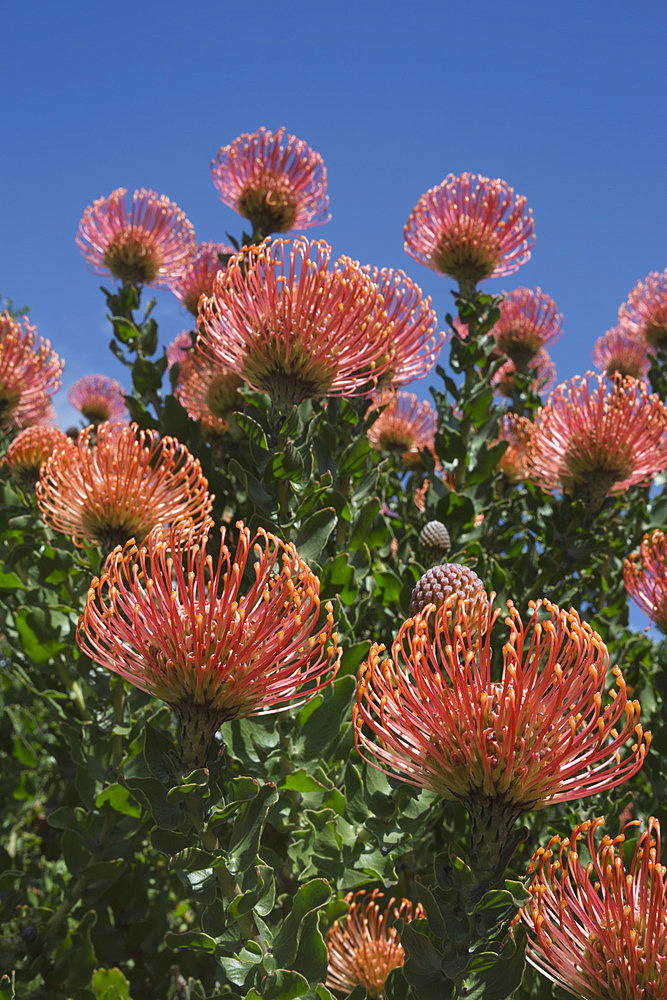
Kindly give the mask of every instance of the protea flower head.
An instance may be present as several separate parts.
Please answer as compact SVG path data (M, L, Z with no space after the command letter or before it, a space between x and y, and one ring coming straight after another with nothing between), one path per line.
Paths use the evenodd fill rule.
M555 386L556 368L546 349L542 348L526 365L522 372L523 376L528 376L532 390L537 393L549 392ZM494 390L499 394L511 398L516 388L517 382L517 368L513 360L509 359L498 368L491 380Z
M403 965L404 953L394 921L400 919L407 923L425 916L421 903L415 906L407 899L387 898L383 892L376 889L369 893L363 890L346 894L345 901L349 906L347 914L335 921L326 936L329 964L325 986L331 990L347 995L358 985L365 987L369 997L378 1000L383 996L385 982L391 971Z
M13 427L21 428L42 421L51 396L59 389L64 362L51 350L50 343L37 336L36 329L24 318L15 320L8 312L0 313L0 430L7 430Z
M177 363L182 364L192 351L193 343L193 331L188 330L184 330L175 337L166 348L168 367L169 370Z
M451 548L451 541L449 533L445 525L440 520L431 520L426 523L420 531L418 538L418 546L426 562L431 564L438 563L447 555Z
M213 522L198 527L180 519L169 528L158 523L139 547L133 542L115 549L108 559L102 577L93 580L77 632L77 644L94 661L125 678L129 683L173 706L179 719L182 763L189 768L205 765L214 735L225 720L276 712L307 701L335 677L341 654L334 631L331 605L327 603L324 622L320 621L319 581L294 548L260 528L255 536L239 521L236 549L226 543L226 528L222 526L219 555L213 556L208 545Z
M645 378L649 370L651 362L648 343L626 322L610 329L596 341L592 354L592 359L597 369L609 377L617 373L640 379Z
M644 535L641 541L639 551L633 553L624 561L623 574L625 589L631 597L663 633L667 635L667 538L662 530L655 530Z
M401 456L405 466L409 468L420 468L422 464L420 452L425 448L434 453L434 444L437 427L437 417L434 409L428 401L420 401L415 394L400 391L396 393L386 392L377 396L376 406L388 404L369 429L368 436L371 446L376 449L392 452Z
M99 274L110 274L118 280L138 285L167 286L187 267L196 249L196 242L193 228L180 208L163 195L144 189L134 191L129 206L126 200L127 190L119 187L106 198L100 198L87 207L81 220L76 241L91 270Z
M558 489L586 500L592 509L598 507L607 495L621 493L634 485L647 484L653 476L667 468L667 409L656 394L650 394L643 382L629 376L615 375L612 380L589 372L583 377L577 376L568 383L562 383L553 391L536 417L535 428L529 453L530 478L550 493Z
M410 600L409 613L413 615L423 611L429 604L439 608L446 605L449 614L466 603L468 607L466 616L472 624L480 617L480 611L488 609L488 598L482 581L473 570L458 563L447 563L432 567L423 574L413 589Z
M529 472L527 457L535 426L529 418L513 413L508 413L501 419L499 441L508 441L508 447L498 461L497 468L510 483L518 483L528 478Z
M272 132L263 127L254 133L241 135L229 145L221 147L211 165L213 182L222 201L252 222L256 237L263 238L272 233L306 229L329 221L326 170L321 156L310 148L305 142L286 132L285 127Z
M179 373L179 383L174 393L193 420L200 421L205 435L215 437L226 432L229 428L229 417L232 411L240 407L240 398L238 392L240 377L234 372L206 358L195 348L182 363Z
M539 288L531 289L522 287L508 293L503 293L505 297L500 305L500 316L493 328L498 352L510 358L519 369L524 369L531 360L536 358L542 349L559 339L562 333L562 315L558 313L555 302Z
M2 464L6 465L11 476L26 488L33 489L39 478L41 467L57 447L68 449L71 455L75 450L75 446L69 437L58 428L47 425L34 425L23 430L13 439L8 448Z
M92 424L97 424L109 421L113 422L126 419L128 413L123 397L123 388L118 381L101 374L84 376L72 385L68 393L68 398L72 406L80 411L85 418Z
M325 242L311 243L302 237L290 241L278 239L244 249L230 260L225 271L219 271L213 297L200 299L199 345L207 355L240 376L254 389L269 393L277 409L289 409L307 399L331 395L353 396L366 393L393 363L393 348L383 299L377 286L356 262L341 256L330 271L331 249Z
M451 174L438 186L431 189L422 196L413 210L404 229L405 249L415 260L456 279L463 295L473 295L479 281L512 273L528 260L535 241L532 212L526 209L526 198L518 195L501 179L492 180L477 174L465 173L457 177Z
M236 252L231 246L212 242L206 242L198 245L194 255L190 260L185 270L171 281L169 285L171 291L193 315L197 317L199 300L202 294L210 296L213 292L217 273L223 266L220 261L220 255L232 255Z
M54 529L69 535L78 547L90 542L99 545L105 553L133 538L140 542L156 523L188 518L200 526L209 515L213 501L199 462L175 437L160 438L156 431L141 430L134 424L126 425L105 423L98 426L89 425L79 433L75 454L58 450L47 460L36 488L37 501L43 517Z
M631 821L615 836L597 834L605 821L602 816L577 825L567 839L555 836L535 854L528 871L536 873L530 889L532 898L520 914L528 932L527 960L553 983L586 1000L663 1000L667 995L667 963L664 952L667 939L667 868L661 862L661 834L659 821L651 816L630 855L624 851L625 838L632 837L638 821Z
M667 269L661 273L652 271L644 280L637 283L626 301L619 309L619 322L623 325L628 324L631 329L652 347L664 348L667 344Z

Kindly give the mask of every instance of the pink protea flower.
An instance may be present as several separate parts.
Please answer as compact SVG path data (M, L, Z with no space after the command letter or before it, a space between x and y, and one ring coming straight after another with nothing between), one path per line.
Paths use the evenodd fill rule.
M537 355L528 362L522 374L530 376L532 389L537 393L550 391L555 384L556 368L546 349L541 349ZM515 390L517 370L514 361L508 359L496 372L492 378L492 384L496 392L510 398Z
M531 289L521 287L506 294L500 305L500 317L492 328L498 351L512 360L520 369L525 367L531 360L537 357L543 348L559 339L562 333L562 315L558 313L555 302L539 288Z
M327 603L325 621L320 623L319 581L293 547L260 528L254 537L241 521L237 523L239 537L235 552L226 543L226 529L222 526L219 556L207 551L212 521L200 528L179 520L168 530L158 523L139 548L132 542L110 554L101 579L94 578L78 628L77 643L92 660L117 673L138 688L172 705L179 717L182 760L188 768L204 766L212 739L224 720L276 712L305 702L335 677L341 657L333 627L332 607Z
M213 181L222 201L253 223L255 237L263 238L272 233L303 229L329 222L326 172L322 158L303 141L286 133L285 127L272 132L263 127L253 134L243 134L227 146L221 147L211 165Z
M5 312L0 314L0 430L8 430L13 426L21 428L38 422L43 419L50 398L59 388L64 362L51 350L50 343L37 336L36 329L22 316L22 322Z
M190 354L192 350L193 342L192 331L188 330L184 330L175 337L166 348L168 367L169 370L177 363L182 364Z
M508 441L508 447L498 461L497 468L510 483L518 483L528 478L529 472L527 457L535 426L529 418L513 413L509 413L502 417L498 441Z
M239 408L240 400L238 390L241 378L235 373L217 363L211 362L195 349L182 364L179 375L179 383L175 391L175 395L193 420L200 421L205 434L215 437L227 431L229 427L229 417L232 411Z
M631 597L663 633L667 635L667 538L664 532L657 529L644 535L641 541L639 551L631 554L624 562L623 575L625 589Z
M434 453L434 444L437 427L437 415L428 401L420 401L415 394L405 392L385 392L378 397L375 406L388 404L369 429L368 436L371 446L376 449L393 452L400 455L405 466L409 468L422 468L420 451L425 448Z
M667 869L661 862L661 834L659 820L649 816L646 831L639 837L628 866L623 846L628 832L638 821L628 822L617 836L596 836L605 819L601 817L578 824L568 838L552 837L547 847L536 851L528 871L536 873L530 889L531 899L520 915L528 931L527 960L548 979L584 1000L663 1000L667 995ZM590 855L590 861L581 858L582 848Z
M572 610L566 612L547 600L530 601L530 618L525 626L512 601L507 601L506 640L492 641L492 629L501 611L492 609L493 595L488 610L462 601L457 617L451 616L447 602L436 609L432 604L403 624L387 658L384 645L374 644L361 668L353 717L358 750L370 764L411 784L431 789L446 799L462 801L470 813L473 826L472 842L483 843L488 833L497 833L501 844L515 820L524 812L602 792L628 779L641 767L651 739L639 723L639 703L628 700L625 683L619 667L613 667L616 691L603 707L609 654L600 636ZM493 647L501 651L502 670L492 669ZM621 751L629 739L635 740L630 753L621 759Z
M650 394L644 383L629 376L615 375L611 380L589 372L557 387L537 415L529 454L530 478L548 492L559 490L581 497L593 508L600 505L606 495L622 493L631 486L648 484L653 476L667 468L667 409L656 394Z
M169 285L171 291L193 315L197 316L199 300L202 294L210 296L213 292L217 273L224 266L220 263L219 254L233 255L236 251L229 245L212 242L206 242L199 245L194 255L190 260L185 270L171 281Z
M667 345L667 269L661 273L652 272L634 287L625 303L619 308L619 322L623 325L628 324L649 346L662 348Z
M109 421L119 421L124 420L129 416L123 397L123 388L118 381L101 374L82 376L68 391L68 398L72 406L80 411L85 418L92 424L97 424Z
M1 464L5 464L11 476L26 488L33 489L40 475L40 469L56 448L68 449L70 454L75 453L75 446L69 437L56 427L45 425L36 425L24 429L12 441Z
M646 378L651 364L648 342L626 323L610 329L596 341L592 354L592 359L597 369L609 377L613 376L617 372L622 375L628 375L638 379Z
M241 250L218 275L213 296L200 299L199 345L206 354L237 374L254 389L267 392L278 409L288 409L306 399L330 395L363 395L393 365L393 350L382 297L376 284L349 257L336 260L330 272L331 248L324 242L311 243L303 237L291 241L279 239Z
M425 916L421 904L414 905L407 899L386 898L384 893L376 889L370 893L363 890L346 894L345 902L349 904L348 912L333 923L326 936L329 963L326 984L328 989L347 995L358 985L363 985L372 999L379 1000L383 996L384 986L390 972L404 964L404 950L400 942L398 932L392 922L401 918L407 923Z
M107 198L98 199L86 209L80 223L76 241L91 270L99 274L110 274L119 281L154 286L168 286L188 265L196 249L194 230L182 210L165 196L146 189L135 190L129 208L126 202L126 189L118 188Z
M526 198L518 195L503 181L469 173L457 176L451 174L438 186L425 193L412 211L404 230L406 252L419 262L456 279L464 296L474 295L478 283L483 280L512 273L528 260L535 241L532 212L526 209Z
M126 425L105 423L98 426L89 425L79 433L74 456L58 449L47 461L36 489L38 505L44 519L56 530L70 535L78 547L90 542L99 545L105 553L133 538L140 541L158 521L169 522L179 518L189 518L196 524L202 524L210 513L213 497L207 491L207 481L203 475L200 464L178 440L172 437L160 438L156 431L139 430L135 424Z

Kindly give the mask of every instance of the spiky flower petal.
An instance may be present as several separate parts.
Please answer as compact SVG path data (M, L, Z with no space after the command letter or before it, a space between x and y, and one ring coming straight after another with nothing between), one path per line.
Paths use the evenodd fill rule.
M123 388L118 381L101 374L84 376L72 385L68 393L68 398L72 406L79 410L86 419L92 424L122 420L128 418L128 412L123 397Z
M527 458L535 426L529 418L513 413L504 415L501 421L499 441L508 441L508 447L498 461L497 467L509 482L518 483L528 478L529 472Z
M378 396L376 406L388 404L369 429L368 437L372 447L401 455L404 465L409 468L421 468L420 451L425 448L434 453L434 444L437 425L437 417L434 409L428 401L420 401L415 394L404 392L386 392Z
M181 363L178 386L175 391L175 395L193 420L200 421L206 435L216 437L228 430L230 413L241 405L238 390L241 378L234 372L217 363L210 361L196 349L189 352L186 360Z
M50 343L37 336L36 329L23 316L21 321L4 312L0 314L0 430L7 430L12 427L24 427L42 420L51 396L59 389L64 362L51 350Z
M541 349L535 357L528 361L522 373L527 379L532 390L537 393L549 392L555 386L556 372L555 365L546 349ZM492 384L496 392L511 398L517 386L517 369L513 360L508 359L495 373L492 378Z
M645 378L649 370L651 362L648 343L637 332L626 323L617 326L609 330L596 341L592 354L592 359L597 369L609 377L613 377L616 372L622 375L628 375L638 379Z
M624 585L629 595L647 614L651 620L663 633L667 634L667 537L663 531L657 529L644 535L641 541L639 551L631 554L624 562L623 571Z
M16 436L9 446L2 463L6 465L12 477L25 487L34 488L40 474L40 469L56 448L66 448L72 454L75 450L74 444L66 434L56 427L45 425L36 425L24 429Z
M661 273L652 271L644 280L637 283L626 300L619 309L619 322L624 325L628 324L631 329L652 347L664 348L667 344L667 269Z
M172 292L193 315L197 317L199 300L202 294L210 296L214 289L217 272L225 266L220 261L220 255L233 255L236 251L229 245L212 242L206 242L199 245L184 271L169 282L169 287Z
M498 351L508 357L521 369L537 356L543 348L559 339L561 335L562 315L558 313L555 302L539 288L533 289L521 287L506 294L500 306L500 317L494 325L493 331Z

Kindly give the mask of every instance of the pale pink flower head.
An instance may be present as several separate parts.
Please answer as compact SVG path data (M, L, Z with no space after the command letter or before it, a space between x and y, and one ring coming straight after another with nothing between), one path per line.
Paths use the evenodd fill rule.
M15 320L7 311L0 315L0 430L7 430L13 427L22 428L39 422L43 419L51 397L59 389L64 362L51 350L50 343L37 336L36 329L24 318Z
M529 867L529 874L534 873L530 900L520 914L528 933L527 960L549 980L584 1000L661 1000L667 997L667 869L661 861L661 833L658 819L649 816L646 829L629 855L623 850L627 835L633 835L637 820L626 824L619 835L597 837L605 817L579 823L568 838L552 837L546 848L538 849Z
M344 897L350 908L345 915L337 919L327 933L326 940L329 961L326 983L327 988L341 994L347 995L358 985L364 986L371 1000L380 1000L388 974L404 964L404 953L394 921L401 919L406 923L425 916L421 903L415 906L407 899L387 898L383 892L376 889L369 893L365 889L349 893Z
M173 706L179 718L181 752L185 766L204 766L215 733L225 720L280 711L307 701L335 677L342 652L337 643L331 605L326 604L324 620L320 621L319 581L293 547L260 528L253 538L248 528L238 521L238 541L235 549L226 544L226 529L222 526L220 547L208 544L213 522L197 527L180 519L169 529L158 523L139 548L133 543L115 549L106 562L103 576L93 580L77 632L77 643L92 660L122 676L133 685Z
M302 237L291 240L278 239L246 248L231 258L225 271L219 271L213 296L200 299L199 343L203 352L223 366L235 372L254 389L269 393L276 408L287 410L307 399L332 395L366 395L393 363L394 351L385 317L384 301L377 286L355 261L343 256L331 264L331 248L322 241L312 243Z
M610 378L616 373L642 379L647 376L651 363L648 343L632 328L626 322L609 330L596 341L592 354L592 360L598 370Z
M663 531L657 529L644 535L641 541L639 551L633 553L624 561L623 574L625 588L630 597L644 610L651 620L663 633L667 635L667 538Z
M79 433L74 455L57 449L46 462L36 489L38 505L45 521L57 531L70 535L76 545L98 544L105 553L133 538L140 541L157 522L170 522L178 518L188 518L199 526L208 518L213 500L199 462L175 437L160 438L156 431L138 429L135 424L104 423L97 426L89 425Z
M598 507L607 495L622 493L631 486L648 484L655 475L667 468L667 409L656 394L650 394L645 383L629 376L615 375L612 380L589 372L557 387L537 415L529 454L530 478L548 492L560 490L586 500L592 509Z
M196 242L193 228L180 208L163 195L144 189L134 191L130 205L126 201L127 190L119 187L109 197L98 199L86 209L80 223L76 241L91 270L99 274L110 274L119 281L154 286L167 286L183 272L188 265L196 249Z
M197 317L199 300L202 294L209 296L213 293L217 272L225 266L220 262L220 255L233 255L236 251L229 245L212 242L206 242L198 245L195 253L184 271L170 282L169 287L174 294L193 315Z
M192 332L189 330L184 330L175 337L166 348L168 367L169 370L177 363L182 364L191 354L193 343Z
M315 152L303 141L287 133L284 127L272 132L263 127L253 134L243 134L227 146L221 147L211 165L213 181L221 200L251 222L255 231L254 235L260 239L272 233L306 229L329 221L326 172L321 155Z
M508 441L508 447L498 461L497 468L510 483L517 483L529 479L529 469L527 458L535 426L529 418L514 413L510 413L503 416L500 427L500 433L498 441Z
M664 348L667 344L667 269L661 273L652 272L634 287L625 303L619 308L619 322L630 326L651 347Z
M68 398L72 406L78 410L92 424L97 424L109 421L120 421L128 419L128 412L123 397L123 389L120 383L116 380L101 374L84 376L72 385L68 393Z
M409 468L422 468L420 451L425 448L434 453L435 434L437 429L437 417L434 409L428 401L420 401L415 394L401 391L394 393L387 391L378 397L375 406L386 404L385 408L368 430L368 436L371 446L378 450L388 451L400 455L405 466Z
M538 356L541 350L561 337L562 315L558 313L555 302L539 288L531 289L521 287L506 294L500 305L500 317L494 325L493 330L498 352L507 356L521 369Z
M473 295L479 281L512 273L528 260L535 241L532 212L526 209L526 198L518 195L501 179L492 180L477 174L465 173L459 176L449 174L440 185L431 189L422 196L412 212L404 229L405 249L415 260L456 279L463 294Z
M555 384L556 376L556 366L545 348L529 361L521 374L529 377L531 387L534 392L539 393L549 392ZM493 376L491 382L496 392L507 397L512 397L517 384L517 369L513 360L509 359L498 368Z
M238 391L240 384L240 378L238 374L203 356L200 351L194 349L182 364L179 373L179 382L175 392L176 397L192 419L201 423L205 436L218 437L229 429L229 418L232 411L239 408L240 402Z
M56 427L45 425L36 425L23 429L12 441L1 464L5 464L11 476L24 487L34 489L40 474L40 469L56 448L65 448L71 455L75 450L74 444L66 434Z

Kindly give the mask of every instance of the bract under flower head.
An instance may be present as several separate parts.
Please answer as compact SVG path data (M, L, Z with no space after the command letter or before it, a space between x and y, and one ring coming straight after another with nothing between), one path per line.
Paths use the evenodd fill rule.
M528 931L527 957L529 962L552 982L587 1000L663 1000L667 995L667 870L660 860L661 848L660 824L654 817L649 817L646 830L639 838L628 867L622 846L638 823L632 820L615 838L606 834L598 841L596 836L605 819L601 817L578 824L568 838L553 837L546 848L536 851L528 871L536 873L530 889L531 899L520 915Z
M124 420L129 416L123 397L123 388L118 381L101 374L84 376L72 385L68 393L68 398L72 406L79 410L86 419L92 424L98 424L103 422Z
M561 335L562 314L558 314L555 302L539 289L519 288L507 293L503 293L505 297L500 305L500 316L493 328L493 332L499 353L507 355L521 370L538 355L543 348L559 339Z
M592 354L592 359L597 369L609 377L613 377L616 372L622 375L628 375L638 379L646 378L651 363L648 344L629 324L625 323L609 330L596 341Z
M667 538L664 532L657 529L644 535L640 544L640 549L624 561L623 574L625 588L632 599L647 613L651 620L663 633L667 635Z
M284 127L272 132L262 126L256 133L241 135L229 145L221 147L211 165L213 181L222 201L252 222L256 237L262 238L272 233L300 230L329 222L326 172L322 158L303 141L287 133Z
M202 294L211 295L214 289L217 272L225 267L220 261L220 255L233 255L236 251L229 245L212 242L206 242L199 245L184 271L169 283L170 289L174 294L193 315L197 316L199 300Z
M194 230L181 209L164 195L160 196L150 190L142 189L134 191L130 206L126 201L127 190L119 187L106 198L97 199L92 206L87 207L81 220L76 241L91 270L100 274L110 274L120 281L153 286L167 286L186 268L196 249Z
M330 395L364 395L392 365L393 349L386 320L384 301L377 286L357 263L343 256L334 262L331 271L331 248L324 242L311 243L302 237L290 241L279 239L247 248L231 258L225 271L218 273L214 295L200 300L199 342L203 352L240 376L253 388L268 393L278 409L288 409L306 399Z
M180 520L169 529L158 524L138 549L133 542L109 555L102 578L93 581L77 633L77 644L96 662L117 673L137 687L175 707L181 724L181 748L184 764L202 767L215 732L225 720L279 711L308 700L335 677L341 656L333 629L332 605L327 604L325 622L320 622L319 581L293 547L260 528L254 538L241 521L236 524L239 534L235 551L226 544L226 529L221 527L221 546L216 560L208 548L212 522L198 528Z
M415 394L404 392L386 392L377 397L376 406L386 404L385 408L368 430L368 436L371 446L377 449L400 454L406 467L419 469L422 465L420 451L425 448L434 453L434 443L437 426L437 417L435 411L428 401L420 401Z
M50 343L37 336L36 329L23 317L21 322L6 312L0 314L0 430L7 430L13 427L24 427L42 421L51 397L59 388L64 362L51 350Z
M526 209L526 198L518 195L503 181L465 172L461 176L448 175L444 181L424 194L413 210L404 229L405 249L414 259L457 280L463 294L473 294L479 281L512 273L528 260L535 241L532 212Z
M664 348L667 344L667 269L661 273L652 272L634 287L625 303L619 308L619 323L626 324L650 346Z

